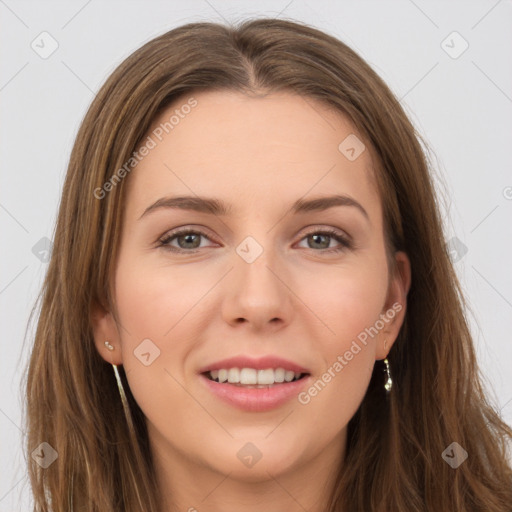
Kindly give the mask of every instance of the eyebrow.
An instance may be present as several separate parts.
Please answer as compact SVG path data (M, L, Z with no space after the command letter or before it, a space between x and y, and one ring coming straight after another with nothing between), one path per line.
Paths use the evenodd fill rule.
M195 196L181 196L177 197L164 197L159 199L145 209L139 219L153 211L163 208L178 209L194 211L202 213L207 213L219 216L227 216L231 214L232 210L231 206L218 199ZM330 208L342 206L354 207L360 211L368 221L369 215L362 205L350 196L338 195L319 197L307 200L300 199L293 203L291 209L294 214L301 213L324 211Z

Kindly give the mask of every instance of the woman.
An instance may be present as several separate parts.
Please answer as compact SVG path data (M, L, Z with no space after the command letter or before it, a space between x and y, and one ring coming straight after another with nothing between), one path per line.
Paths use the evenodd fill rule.
M512 432L489 404L482 389L460 288L446 249L429 167L418 136L395 97L370 67L342 42L302 23L260 18L233 28L211 23L194 23L179 27L145 44L117 67L95 98L78 132L66 177L27 381L27 412L29 469L36 510L141 511L193 510L224 511L508 511L512 510L512 473L505 448Z

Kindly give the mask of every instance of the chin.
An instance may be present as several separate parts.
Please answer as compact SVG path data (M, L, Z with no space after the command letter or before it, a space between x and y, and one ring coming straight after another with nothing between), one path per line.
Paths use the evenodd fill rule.
M216 449L214 453L208 450L211 456L206 464L216 471L225 475L230 474L230 479L254 483L263 482L294 469L301 464L298 440L288 438L287 440L277 436L273 439L261 437L257 438L247 436L242 438L232 439L225 445L218 444L220 452Z

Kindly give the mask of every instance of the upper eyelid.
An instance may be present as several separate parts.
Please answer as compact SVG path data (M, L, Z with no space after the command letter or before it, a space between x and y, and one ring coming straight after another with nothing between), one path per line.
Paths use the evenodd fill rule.
M207 238L213 241L214 237L210 234L206 228L197 228L185 226L173 229L167 231L158 238L158 240L164 240L167 238L173 238L177 236L190 233L194 234L198 234Z
M216 243L215 237L210 236L207 229L203 227L199 228L184 226L166 232L158 238L158 241L166 241L169 239L173 239L179 235L192 234L197 234L206 238ZM321 233L325 231L334 231L339 236L345 239L349 242L352 242L352 237L344 230L335 227L323 225L312 225L305 228L306 232L301 237L299 241L305 237L313 233ZM326 233L327 235L332 237L333 233Z

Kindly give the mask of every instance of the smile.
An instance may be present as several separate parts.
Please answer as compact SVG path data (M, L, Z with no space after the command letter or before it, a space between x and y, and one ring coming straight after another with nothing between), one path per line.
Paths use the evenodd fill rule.
M210 392L218 399L236 408L250 412L263 412L278 408L299 395L309 384L312 377L308 374L296 374L292 372L292 380L280 382L276 380L272 383L258 384L260 372L268 372L262 374L262 381L269 380L271 371L274 378L280 379L282 373L277 369L259 370L254 383L254 369L243 368L239 371L242 381L249 381L253 384L244 384L239 382L229 382L226 377L227 373L231 372L234 379L238 373L230 371L237 369L219 370L200 374L201 380ZM210 373L219 372L215 381ZM219 381L220 372L222 372L223 383ZM242 370L253 370L248 372Z

